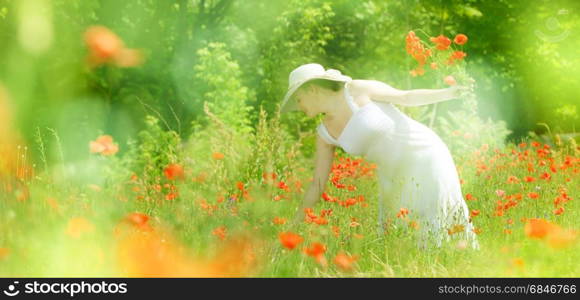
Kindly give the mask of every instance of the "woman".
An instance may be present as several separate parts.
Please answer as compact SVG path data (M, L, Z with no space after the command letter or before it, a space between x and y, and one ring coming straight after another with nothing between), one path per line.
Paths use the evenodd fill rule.
M478 249L479 245L470 220L467 206L462 196L458 175L451 155L447 147L434 131L404 114L393 105L414 106L430 104L459 97L467 88L460 85L442 89L427 89L399 90L377 80L354 80L333 69L325 70L321 65L312 63L300 66L290 73L289 88L281 106L281 112L300 110L312 117L324 112L325 118L317 128L315 179L307 191L302 206L297 213L297 219L303 220L305 208L313 207L319 200L328 180L336 146L340 147L351 155L363 155L368 160L377 164L379 189L379 229L382 233L387 222L400 226L406 225L395 215L403 209L408 211L408 217L416 221L419 227L421 247L432 241L439 247L442 241L457 237L470 244L472 248Z

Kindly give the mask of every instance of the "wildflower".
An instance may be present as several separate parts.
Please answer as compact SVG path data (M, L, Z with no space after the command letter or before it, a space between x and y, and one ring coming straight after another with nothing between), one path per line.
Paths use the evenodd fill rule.
M356 221L351 221L349 225L349 227L356 227L361 226L359 225L361 224Z
M286 219L284 218L276 217L273 219L273 223L277 225L282 225L286 223Z
M551 176L549 173L545 172L540 176L541 179L550 180Z
M436 45L436 49L441 50L447 50L449 47L451 43L451 40L445 36L443 35L438 35L440 36L430 38L430 41L435 43Z
M496 190L496 195L500 197L501 197L505 195L505 191L503 190L498 190L500 189Z
M332 226L332 231L335 237L338 237L340 233L340 227L336 226Z
M277 186L278 186L278 188L285 190L287 192L291 191L290 190L289 186L283 181L280 181Z
M341 269L345 271L350 271L354 268L353 267L354 262L359 258L356 256L352 256L342 253L338 253L335 257L333 261L337 267L338 266Z
M224 154L219 152L216 152L212 153L212 158L215 160L222 160L224 158Z
M169 201L176 199L178 196L178 195L177 191L173 191L166 194L165 198L168 202Z
M469 193L465 195L466 200L475 200L475 197L470 193Z
M184 171L183 167L179 164L169 164L164 170L164 175L165 175L167 179L172 180L179 179L183 179L184 177Z
M563 208L562 206L558 208L553 210L553 213L556 215L560 215L564 213L564 206Z
M530 192L529 194L528 192L528 197L532 199L537 199L539 196L539 194L534 192Z
M105 156L112 155L113 155L118 152L119 148L118 149L118 145L113 143L113 138L109 135L105 135L98 137L95 141L91 141L89 145L90 147L90 152L93 153L98 153Z
M279 239L282 245L286 248L290 250L294 249L295 247L303 241L303 239L300 235L290 232L281 232L279 235Z
M152 229L151 228L148 222L149 220L149 216L145 214L137 212L134 212L127 215L124 220L125 221L135 227L139 229L142 229L147 231Z
M136 66L142 63L142 56L140 51L135 49L126 48L122 40L117 35L107 28L103 26L91 26L86 31L84 35L85 41L89 50L88 62L92 67L107 63L111 63L119 67L131 67Z
M452 55L452 57L456 60L460 60L467 56L467 54L465 52L461 51L454 51Z
M508 176L507 183L518 183L519 181L519 179L515 176Z
M332 215L333 210L331 209L322 209L320 213L320 215L321 217L328 216Z
M454 77L450 75L449 75L445 77L444 78L444 82L449 85L455 85L456 83L456 81Z
M532 218L534 219L528 219L526 223L524 228L526 236L530 238L539 239L543 239L549 234L557 230L558 230L558 226L546 220L542 219Z
M419 37L418 38L412 30L406 35L406 51L418 62L420 69L425 64L427 57L431 56L431 51L423 46Z
M310 245L311 246L303 249L304 253L311 257L312 257L320 264L324 266L328 265L327 264L324 254L326 251L326 247L323 243L315 242Z
M401 208L397 214L396 217L399 218L405 218L408 214L409 213L408 209L404 208Z
M445 63L449 64L453 64L456 60L462 60L463 58L467 56L468 55L464 52L462 51L454 51L448 58L447 62Z
M468 41L468 37L464 34L457 34L454 39L454 42L458 45L463 45Z
M475 217L479 215L480 213L480 211L478 210L471 210L471 214L470 212L471 217Z
M324 200L324 201L331 202L335 202L336 200L336 199L332 197L325 192L323 192L322 195L321 195Z
M419 224L415 221L414 220L409 222L409 227L415 229L415 230L420 228Z
M223 240L226 238L227 232L227 228L223 225L216 228L212 231L212 235L213 235L217 237L221 240Z

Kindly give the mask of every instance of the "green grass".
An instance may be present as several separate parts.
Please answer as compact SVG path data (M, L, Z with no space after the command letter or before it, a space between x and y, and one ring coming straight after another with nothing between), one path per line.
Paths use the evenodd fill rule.
M325 192L342 200L362 195L365 200L348 207L322 200L313 211L318 215L321 209L333 209L326 225L307 223L290 225L291 220L309 183L309 172L294 172L302 184L302 191L296 189L292 181L288 180L289 192L278 187L279 177L275 182L257 181L244 184L251 200L245 199L232 178L229 185L212 170L204 182L197 181L186 163L185 179L174 182L161 178L161 183L174 184L179 192L177 199L168 200L150 190L150 199L138 197L147 186L141 181L122 180L110 181L99 187L52 180L47 174L39 174L27 182L30 194L25 200L19 201L6 193L0 204L0 247L5 249L0 262L0 276L144 276L148 274L124 273L123 262L118 259L118 242L114 233L116 227L130 212L141 212L150 216L148 222L153 228L166 231L173 236L185 255L201 263L218 262L223 258L220 251L239 235L251 236L255 264L239 273L224 273L223 276L293 277L332 277L343 276L366 277L556 277L579 276L580 251L577 241L558 249L550 247L547 242L526 237L522 218L544 218L566 228L578 229L578 158L554 149L548 157L538 158L535 148L528 146L524 149L509 145L493 164L488 161L495 153L490 149L479 157L489 168L478 175L474 158L457 161L461 172L463 194L471 193L476 199L467 202L470 209L480 210L480 214L472 220L481 231L478 236L481 247L479 251L462 249L453 241L441 247L424 250L416 247L411 228L392 228L382 237L377 230L377 187L375 174L358 178L346 175L340 178L340 183L356 185L356 190L339 189L329 182ZM506 210L503 216L496 216L497 189L505 190L506 195L523 194L516 206ZM322 242L326 247L327 267L323 267L300 250L312 242ZM281 231L291 231L301 235L305 240L293 250L284 249L277 237ZM340 252L358 256L353 271L343 271L333 263L333 257ZM67 233L69 221L74 217L82 217L95 227L87 229L79 225L71 225L81 234L77 238ZM567 155L573 159L570 167L551 172L548 166L538 166L538 162L553 157L556 165L560 167ZM571 200L564 204L565 212L555 216L553 201L561 192L564 187ZM512 148L519 152L530 149L528 160L537 166L532 174L527 171L527 161L518 161L518 154L512 154ZM211 232L219 226L226 226L226 235L223 241ZM201 199L216 207L211 213L201 205ZM510 174L521 179L519 183L506 183ZM160 276L179 276L169 267ZM287 224L273 224L274 217L288 219ZM549 181L538 178L545 171L552 173ZM537 190L540 198L530 199L526 194ZM524 183L523 176L533 176L537 181ZM138 261L143 254L136 250L133 257ZM103 164L114 157L98 158ZM58 209L50 205L49 198L58 204ZM228 196L236 195L237 200L227 201ZM356 218L357 226L350 226L352 218ZM280 200L274 200L276 195L286 195ZM334 233L333 228L339 227L338 237ZM513 162L517 163L507 168L501 168ZM137 192L133 190L136 185L141 189ZM155 263L164 264L163 258ZM223 202L217 200L225 195ZM141 261L145 265L153 262Z

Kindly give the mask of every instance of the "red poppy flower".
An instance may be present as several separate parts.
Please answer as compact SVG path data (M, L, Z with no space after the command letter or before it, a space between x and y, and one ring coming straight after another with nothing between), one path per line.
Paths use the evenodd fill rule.
M279 239L282 245L286 248L290 250L294 249L295 247L303 241L303 239L300 235L290 232L281 232L279 235Z
M454 42L459 45L463 45L468 41L468 37L464 34L457 34L454 39Z
M167 179L172 180L179 179L183 179L184 177L184 171L183 167L179 164L169 164L164 170L164 175L165 175Z
M451 44L451 40L445 36L443 35L439 35L439 36L430 38L430 41L435 43L436 45L436 49L441 50L447 50Z

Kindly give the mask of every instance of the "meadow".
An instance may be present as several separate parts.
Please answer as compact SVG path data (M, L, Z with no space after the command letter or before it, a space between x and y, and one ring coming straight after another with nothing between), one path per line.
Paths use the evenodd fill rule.
M563 77L559 69L578 62L568 49L578 43L575 30L565 43L539 41L541 46L532 43L525 24L505 33L491 32L489 23L512 21L493 17L492 8L514 13L505 0L494 6L484 1L440 5L438 0L407 4L376 1L247 1L176 1L170 4L151 1L21 1L0 1L0 31L6 42L1 54L0 79L0 277L580 277L580 242L580 149L577 130L577 96L570 83L579 78L573 73ZM390 224L382 235L377 226L377 165L337 148L330 177L320 201L300 223L291 222L314 175L315 125L321 118L309 119L301 112L281 116L278 105L287 87L288 72L300 64L317 61L357 78L377 78L402 88L436 88L475 82L473 89L456 100L422 107L404 107L402 111L433 129L449 147L460 176L462 190L481 249L470 249L465 241L454 239L437 248L421 249L416 246L417 223L413 212L401 207L396 216L401 222ZM531 23L543 18L544 3L534 11L524 10L516 17ZM489 45L495 38L513 41L525 50L511 52L512 44ZM466 229L461 225L447 229L449 237ZM556 82L543 90L536 83L543 80ZM573 19L564 28L577 28L578 21ZM572 2L561 1L574 14ZM517 94L523 84L531 88ZM533 55L536 65L526 60Z

